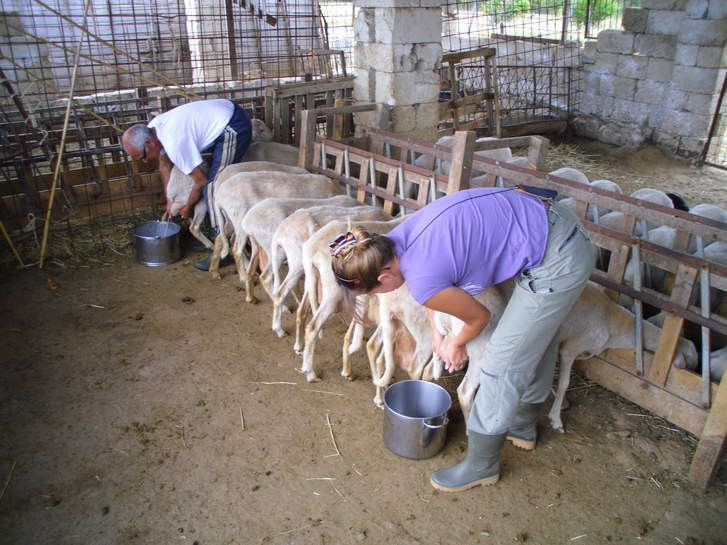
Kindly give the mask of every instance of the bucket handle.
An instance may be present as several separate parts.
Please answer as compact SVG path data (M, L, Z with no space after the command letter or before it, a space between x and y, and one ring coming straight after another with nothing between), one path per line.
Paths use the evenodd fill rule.
M430 429L437 429L445 427L448 423L449 421L447 416L446 413L443 417L443 419L442 423L438 425L434 425L430 424L425 421L422 421L422 424L426 427Z

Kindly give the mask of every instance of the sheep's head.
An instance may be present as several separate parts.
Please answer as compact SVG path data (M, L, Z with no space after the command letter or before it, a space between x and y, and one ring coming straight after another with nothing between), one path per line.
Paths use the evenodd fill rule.
M258 119L251 119L252 133L252 140L259 142L268 142L273 140L273 135L271 130L262 120Z

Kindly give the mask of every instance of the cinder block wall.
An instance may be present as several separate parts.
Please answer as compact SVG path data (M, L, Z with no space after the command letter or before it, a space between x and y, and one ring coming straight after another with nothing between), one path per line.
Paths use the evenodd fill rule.
M671 154L687 158L696 158L703 151L727 66L727 0L642 0L641 7L625 9L622 22L623 31L610 30L601 32L597 41L588 42L583 51L584 73L580 111L573 122L576 132L601 141L633 147L653 142Z

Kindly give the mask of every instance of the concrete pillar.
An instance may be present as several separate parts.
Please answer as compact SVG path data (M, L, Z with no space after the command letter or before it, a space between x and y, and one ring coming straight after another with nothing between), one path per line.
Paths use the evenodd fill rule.
M232 79L229 45L227 33L225 2L217 0L184 0L187 32L189 44L193 78L194 83L228 80Z
M438 119L439 73L442 52L441 39L442 22L440 0L360 0L356 3L360 10L354 25L355 57L355 73L354 98L363 102L376 102L390 107L390 130L417 138L432 141L436 139L436 127ZM376 123L375 114L368 113L357 116L357 125L372 126Z

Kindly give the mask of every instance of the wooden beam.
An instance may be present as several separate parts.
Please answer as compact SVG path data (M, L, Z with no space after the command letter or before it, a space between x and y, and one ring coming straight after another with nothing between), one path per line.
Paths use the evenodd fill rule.
M727 435L727 380L722 380L703 429L699 432L700 439L689 470L689 478L697 483L705 491L716 474L721 462L722 456L725 451L725 439Z
M672 313L666 317L659 340L659 344L654 359L648 373L649 380L660 385L665 385L670 370L684 322L684 318ZM697 269L680 265L670 299L674 305L686 308L690 300L697 274Z
M301 125L298 166L310 170L313 165L316 130L316 113L309 109L301 112Z
M447 189L447 193L450 194L463 189L468 189L471 175L475 134L473 131L460 131L455 133L455 137L452 154L452 163L450 169Z

